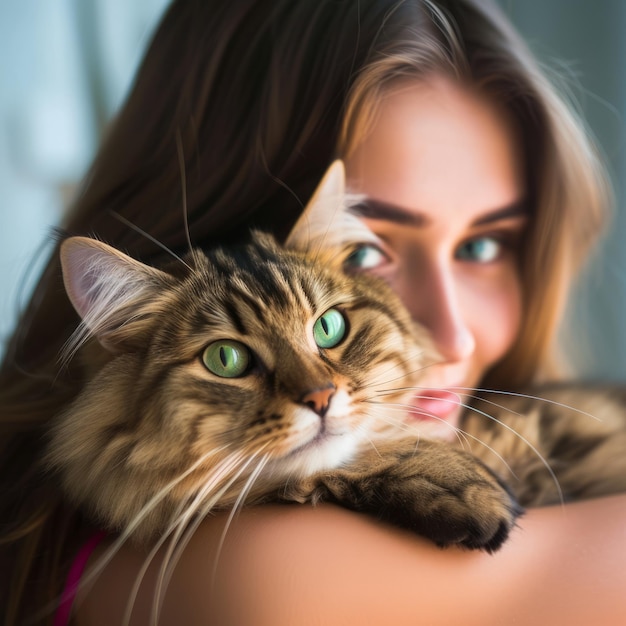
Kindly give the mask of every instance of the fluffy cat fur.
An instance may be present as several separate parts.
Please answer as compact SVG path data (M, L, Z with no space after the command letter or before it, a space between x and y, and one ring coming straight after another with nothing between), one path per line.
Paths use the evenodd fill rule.
M173 535L210 512L262 502L333 502L413 530L444 546L455 544L492 551L502 546L523 507L626 489L626 440L622 393L571 388L533 390L550 401L485 394L461 426L469 436L454 442L435 440L418 421L406 420L396 407L408 404L420 383L420 372L438 359L425 331L413 322L397 297L381 280L365 274L347 275L343 262L354 248L375 238L345 207L343 166L338 162L332 166L283 247L269 235L254 232L246 244L192 252L164 269L151 268L98 241L75 237L64 241L61 253L66 290L83 322L69 351L84 354L94 371L80 396L57 420L51 434L47 463L58 474L68 498L91 514L96 524L146 546L167 535ZM237 377L219 377L202 362L207 347L226 339L248 348L251 362ZM331 347L319 347L314 338L313 325L329 310L339 311L346 323L345 337ZM556 403L570 404L602 418L564 409Z

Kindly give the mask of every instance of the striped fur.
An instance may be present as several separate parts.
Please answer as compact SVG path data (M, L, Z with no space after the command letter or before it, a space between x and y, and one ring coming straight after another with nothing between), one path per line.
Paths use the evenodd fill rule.
M87 508L103 527L126 533L144 544L173 531L191 510L198 515L233 506L245 490L247 503L269 500L342 501L335 481L344 481L356 467L365 482L350 479L345 491L354 495L361 487L390 507L388 481L400 503L407 500L395 480L387 481L378 461L383 450L389 449L384 466L392 465L414 474L409 460L415 458L423 484L411 486L414 519L396 520L428 535L421 522L423 504L432 501L433 482L422 468L431 456L464 461L464 481L489 485L484 499L494 514L479 531L444 533L435 525L431 536L441 543L458 542L495 549L513 523L517 507L496 477L472 458L443 444L418 443L416 433L407 436L407 423L391 416L377 400L382 392L389 403L407 403L422 369L434 360L425 333L414 324L393 293L380 281L367 275L347 276L337 268L322 266L308 254L281 249L270 236L256 233L247 245L192 253L176 271L178 276L144 267L103 243L81 238L67 240L63 253L71 294L74 287L72 263L84 282L82 267L100 267L76 301L89 332L104 342L112 355L65 414L60 417L52 433L49 464L60 472L65 490L75 504ZM239 378L218 378L203 366L200 356L205 346L225 337L248 345L256 361L248 374ZM348 334L336 347L321 350L312 339L313 322L331 307L342 311L348 322ZM301 401L309 392L331 385L336 389L323 418ZM358 502L346 501L345 505L359 509ZM398 464L398 454L408 460Z
M98 241L72 237L61 246L66 289L83 321L68 351L82 354L90 366L89 382L73 404L58 418L50 436L48 466L59 475L66 496L91 515L97 524L143 545L158 544L165 537L179 537L187 527L213 511L268 501L310 502L331 501L413 530L442 545L456 544L493 551L507 538L523 505L551 503L563 497L593 495L626 488L624 418L623 403L607 402L609 419L599 422L578 413L579 420L562 418L565 411L546 401L487 395L462 424L467 434L458 444L428 440L390 407L408 404L420 381L420 371L438 359L424 330L416 325L393 292L382 281L367 275L345 275L343 261L354 245L372 238L345 208L342 172L335 165L287 242L288 250L266 234L252 233L249 243L194 252L169 268L153 269ZM225 338L246 345L253 356L252 366L239 378L219 378L202 364L204 347ZM319 348L313 339L314 322L329 309L339 309L347 320L347 336L333 348ZM334 390L325 413L317 411L306 398L330 387ZM579 405L584 392L567 402L555 391L554 400ZM323 207L324 217L310 213ZM473 439L472 453L463 449Z

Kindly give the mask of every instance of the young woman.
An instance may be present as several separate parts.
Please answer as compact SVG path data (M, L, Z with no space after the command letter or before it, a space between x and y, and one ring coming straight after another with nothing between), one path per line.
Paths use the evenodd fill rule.
M434 400L415 400L415 407L432 413L450 429L459 422L460 409L449 402L453 387L516 388L552 372L553 340L571 279L602 225L607 192L599 165L581 127L493 5L482 0L248 0L200 2L177 0L165 15L127 102L114 123L64 227L72 234L90 233L147 261L161 250L126 225L127 220L177 252L187 248L180 189L182 151L190 236L196 246L236 237L252 223L284 236L335 155L344 158L351 189L366 195L361 214L385 246L363 249L354 261L359 269L383 275L397 290L416 319L429 329L444 361L428 372L425 384ZM528 513L501 552L494 556L436 548L415 537L333 507L256 508L244 511L227 533L214 586L209 585L225 519L219 516L204 521L176 569L165 596L162 624L437 624L620 623L626 616L622 598L626 497L621 496ZM22 623L58 596L71 562L94 528L64 501L38 464L50 420L79 392L84 378L79 358L59 373L56 356L78 321L62 289L57 255L53 256L11 342L1 373L2 473L2 608L6 624ZM76 624L120 624L131 588L145 556L126 545L83 595L74 612ZM139 592L132 624L147 624L152 603L157 557ZM94 560L107 549L106 541L95 550Z

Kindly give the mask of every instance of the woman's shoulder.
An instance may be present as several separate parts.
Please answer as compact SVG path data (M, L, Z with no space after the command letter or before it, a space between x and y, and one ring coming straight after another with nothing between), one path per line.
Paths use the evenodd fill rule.
M426 541L363 516L331 506L265 506L242 510L230 523L226 514L204 519L175 564L165 548L159 552L146 570L134 604L131 625L148 624L161 571L168 582L162 597L161 625L284 626L370 624L494 624L509 623L514 609L519 624L553 623L564 619L570 624L603 624L626 623L626 610L622 598L626 575L621 565L626 557L626 495L573 505L529 511L504 547L496 555L453 549L441 550ZM125 545L91 585L85 578L76 621L81 626L121 623L131 592L148 557L143 551ZM100 547L90 566L106 555L107 545Z

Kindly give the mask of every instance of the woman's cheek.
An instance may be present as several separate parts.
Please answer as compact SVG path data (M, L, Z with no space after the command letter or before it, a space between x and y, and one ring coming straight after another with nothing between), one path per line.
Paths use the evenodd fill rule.
M466 313L472 320L471 324L477 347L477 356L483 369L487 369L494 363L502 358L511 349L520 331L522 310L521 285L517 271L512 269L479 286L475 284L470 288L466 302Z

